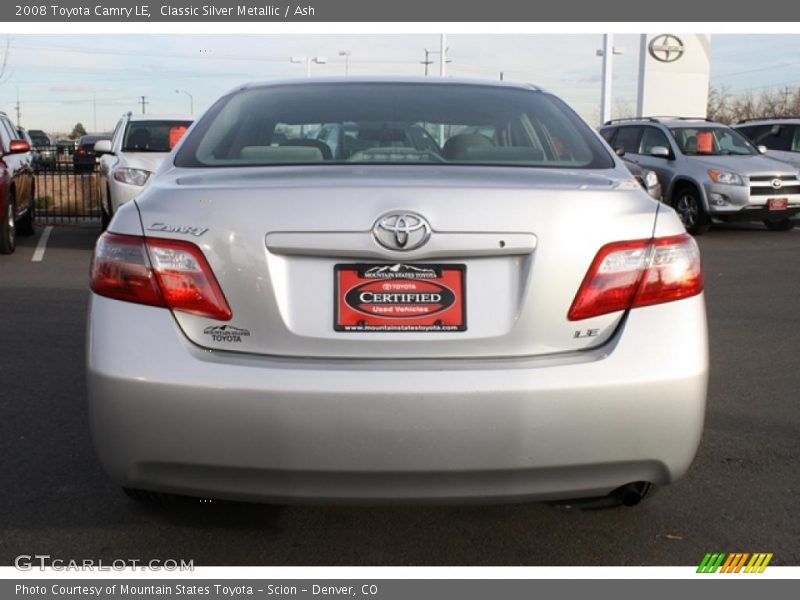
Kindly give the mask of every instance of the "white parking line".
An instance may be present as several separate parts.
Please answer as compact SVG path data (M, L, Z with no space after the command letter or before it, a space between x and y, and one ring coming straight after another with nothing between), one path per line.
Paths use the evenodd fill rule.
M34 252L32 258L32 262L42 262L46 248L47 243L52 231L53 227L51 226L47 226L41 235Z

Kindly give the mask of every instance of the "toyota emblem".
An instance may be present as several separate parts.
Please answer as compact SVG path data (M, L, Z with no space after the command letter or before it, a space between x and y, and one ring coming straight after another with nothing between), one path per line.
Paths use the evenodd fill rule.
M782 180L779 178L775 178L771 180L771 186L776 190L781 188L783 184Z
M383 247L391 250L408 251L416 249L424 245L429 239L431 232L430 226L426 219L420 215L412 212L399 211L385 214L377 219L372 230L373 237Z

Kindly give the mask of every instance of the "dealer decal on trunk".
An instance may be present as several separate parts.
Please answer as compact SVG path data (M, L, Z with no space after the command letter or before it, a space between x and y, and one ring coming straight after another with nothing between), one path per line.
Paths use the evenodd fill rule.
M216 342L231 343L242 343L244 337L250 337L250 331L246 329L236 327L229 325L223 325L221 326L208 326L202 331L206 335L211 336L212 341Z

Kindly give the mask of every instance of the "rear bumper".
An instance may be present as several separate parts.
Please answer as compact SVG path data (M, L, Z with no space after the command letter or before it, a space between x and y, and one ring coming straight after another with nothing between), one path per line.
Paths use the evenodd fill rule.
M708 361L703 296L632 311L615 340L598 350L540 358L423 361L305 360L260 357L203 351L186 340L168 311L92 296L87 355L90 420L94 442L103 466L114 480L124 486L201 496L283 502L326 501L500 501L597 496L633 480L667 484L687 471L699 444L704 420Z

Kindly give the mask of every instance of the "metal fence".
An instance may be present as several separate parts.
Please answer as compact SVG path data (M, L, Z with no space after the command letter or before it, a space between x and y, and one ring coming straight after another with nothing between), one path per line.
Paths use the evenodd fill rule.
M94 156L78 156L72 147L54 146L47 148L37 148L34 152L36 219L37 223L45 225L80 224L100 223L100 199L97 166Z

